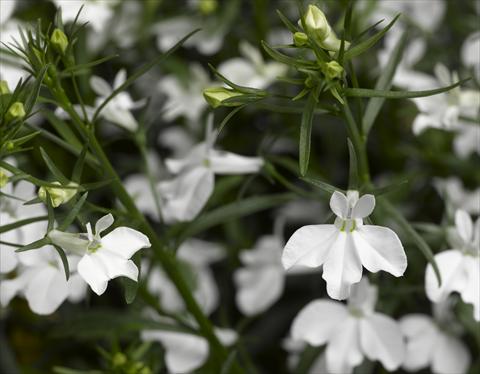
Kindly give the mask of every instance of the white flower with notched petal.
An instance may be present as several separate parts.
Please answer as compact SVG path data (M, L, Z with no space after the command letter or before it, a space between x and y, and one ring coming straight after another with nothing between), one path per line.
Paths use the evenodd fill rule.
M84 298L86 290L86 284L76 272L71 273L68 281L66 280L65 273L61 259L52 246L46 246L39 249L18 253L18 257L20 264L16 270L16 277L9 279L3 279L0 283L0 304L4 307L8 305L11 299L17 295L21 295L25 297L31 310L36 314L45 315L53 313L66 299L72 302L78 302ZM69 267L72 269L78 260L78 256L68 256Z
M205 205L214 189L215 174L242 174L258 172L263 165L263 159L255 157L246 157L231 153L214 149L213 145L216 135L211 129L211 122L209 122L206 141L197 145L183 159L166 159L166 165L171 174L177 174L176 178L159 183L158 187L162 201L162 216L166 222L187 221L194 219Z
M101 114L105 119L126 129L133 132L137 130L138 124L131 112L131 111L139 108L145 105L145 100L134 102L130 95L126 92L120 92L102 109ZM104 102L106 98L110 96L114 90L120 87L126 80L126 73L125 69L121 69L115 77L112 88L103 78L96 76L92 76L90 79L90 85L94 92L99 96L95 102L95 106L98 107Z
M339 302L328 300L315 300L306 305L294 319L291 329L291 337L295 340L304 341L315 347L326 344L326 365L328 372L346 374L351 373L354 367L359 365L366 356L370 361L379 360L388 371L395 371L403 362L405 349L400 328L397 322L386 315L374 312L374 308L377 297L377 288L370 285L367 278L363 278L361 282L354 285L347 306Z
M434 185L437 190L444 200L451 204L455 210L460 209L472 214L480 215L480 186L474 190L469 190L464 187L460 179L456 177L450 177L445 179L435 178Z
M96 294L100 295L104 293L108 285L108 281L117 277L124 276L136 281L138 278L138 269L134 262L129 259L138 251L143 248L147 248L151 246L150 242L147 236L133 229L126 227L118 227L105 236L101 237L100 234L114 223L113 215L109 214L97 220L95 227L95 233L92 232L90 223L87 223L87 234L81 234L67 233L56 230L52 230L48 235L54 244L59 246L68 252L83 256L76 267L79 274L89 285Z
M309 267L318 267L323 265L323 278L326 282L328 295L335 299L344 299L348 297L351 285L359 282L362 276L362 265L371 272L386 271L397 277L402 276L407 266L407 259L402 245L397 235L389 228L372 225L364 225L362 220L372 213L375 205L375 199L373 195L367 194L359 198L359 191L348 191L346 197L342 192L335 191L330 200L330 207L337 217L334 224L311 225L302 227L294 233L285 246L282 258L284 268L288 270L295 265L303 265Z
M474 225L470 216L464 211L460 210L455 213L455 220L456 230L452 232L449 238L453 248L435 255L435 260L437 264L441 275L442 281L441 285L439 285L431 265L427 264L425 279L426 294L431 301L438 302L446 300L449 294L453 292L458 292L465 303L473 304L474 312L474 318L480 322L480 217Z
M454 319L447 299L447 301L434 305L434 320L429 316L421 314L413 314L402 317L399 321L402 332L406 340L406 352L404 361L402 367L409 371L417 371L425 368L429 366L434 374L462 374L466 373L471 360L470 354L467 347L458 337L461 327Z

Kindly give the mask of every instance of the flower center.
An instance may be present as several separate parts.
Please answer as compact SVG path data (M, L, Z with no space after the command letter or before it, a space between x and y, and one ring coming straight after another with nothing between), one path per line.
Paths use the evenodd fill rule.
M89 242L88 248L88 252L91 253L95 253L100 247L101 249L101 242L99 240L95 239L93 239L93 240Z
M345 232L350 233L354 231L358 228L359 224L356 219L343 219L339 217L335 220L335 225L341 232Z

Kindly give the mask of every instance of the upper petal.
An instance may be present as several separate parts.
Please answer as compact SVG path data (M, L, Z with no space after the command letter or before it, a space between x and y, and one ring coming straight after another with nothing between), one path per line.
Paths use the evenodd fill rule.
M460 236L465 243L468 243L472 241L473 231L473 223L471 218L469 214L462 210L457 210L455 214L455 222L457 231Z
M338 191L335 191L332 195L330 199L330 207L333 212L339 217L346 219L348 214L348 204L347 197L342 193Z
M354 242L362 263L365 268L371 272L378 272L380 269L386 271L397 277L403 275L407 266L407 258L403 247L396 233L390 229L385 227L369 225L364 225L353 232L352 235Z
M290 238L284 248L282 256L282 262L285 269L288 269L295 265L303 265L309 267L317 267L322 265L326 259L339 234L339 232L334 225L310 225L299 228Z
M400 328L397 322L389 317L375 312L374 314L362 319L360 323L360 337L362 349L366 356L371 360L379 360L387 370L391 371L395 370L402 364L405 353L405 348Z
M114 219L112 214L109 213L98 220L95 225L95 233L96 235L100 235L100 234L114 223Z
M467 347L465 346L463 342L455 337L443 333L438 336L434 354L433 353L432 370L435 374L462 374L466 373L470 365L471 357Z
M372 194L368 194L361 196L361 197L357 202L353 208L351 215L351 218L357 219L358 218L364 218L370 215L373 211L375 207L375 198Z
M210 168L217 174L235 174L254 173L260 170L264 163L263 158L242 156L229 152L211 149L209 153Z
M308 304L298 313L293 322L291 329L291 335L294 340L302 340L312 345L317 346L324 344L329 340L336 329L344 322L347 317L348 313L345 306L341 303L327 300L314 300Z
M115 253L125 259L129 259L139 250L143 248L149 248L151 244L148 237L139 231L126 227L118 227L101 239L101 243L102 247Z
M102 78L97 76L92 76L90 79L90 85L93 91L98 95L103 97L107 97L108 96L112 93L112 89L108 83Z

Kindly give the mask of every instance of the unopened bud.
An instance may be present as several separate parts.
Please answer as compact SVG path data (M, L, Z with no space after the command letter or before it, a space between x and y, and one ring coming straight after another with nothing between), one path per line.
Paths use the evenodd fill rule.
M342 76L344 70L342 66L336 61L331 61L327 63L323 63L321 66L321 69L323 73L327 78L328 79L332 80L338 78Z
M0 188L2 188L8 183L9 179L8 175L5 173L4 169L0 168Z
M242 96L242 93L229 89L222 87L212 87L204 90L203 95L206 101L214 108L221 106L237 106L241 104L235 103L224 103L224 101L228 99L233 97Z
M311 33L313 37L317 38L319 41L323 40L330 34L331 30L330 26L324 14L317 6L313 5L309 5L307 11L305 15L305 26L307 29L307 31Z
M67 37L63 31L57 28L53 31L53 32L51 36L50 41L52 45L56 50L62 54L64 54L68 46L69 42Z
M119 352L117 352L113 357L112 362L114 367L120 367L126 364L127 362L127 358L123 353Z
M3 80L0 80L0 95L9 94L10 92L7 81Z
M198 5L198 7L201 13L205 15L208 15L212 13L217 9L218 5L218 1L216 0L199 0Z
M22 102L14 102L9 108L5 116L6 122L10 122L17 119L21 119L25 117L26 113Z
M78 189L74 188L62 188L62 185L58 182L52 183L61 187L45 187L43 186L39 188L38 194L39 198L45 203L47 202L47 192L48 192L52 206L56 208L60 205L65 203L72 199L75 195ZM76 187L78 184L71 182L67 185L70 187Z
M308 41L308 37L305 33L301 32L295 32L293 36L293 39L295 46L300 47L305 45Z

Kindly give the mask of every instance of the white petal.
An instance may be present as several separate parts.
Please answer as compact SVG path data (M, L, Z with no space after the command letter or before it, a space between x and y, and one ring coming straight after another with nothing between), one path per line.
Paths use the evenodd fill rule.
M347 218L348 212L348 204L347 197L342 193L338 191L335 191L332 195L330 199L330 207L331 209L335 214L336 215L341 218Z
M403 247L396 233L390 229L385 227L369 225L364 225L353 232L352 236L363 266L371 272L377 272L380 270L384 270L397 277L402 276L406 269L407 265L407 258Z
M126 75L127 77L126 70L124 69L120 69L122 70L119 70L114 79L113 88L116 89L120 87L126 80Z
M425 280L426 293L429 299L434 302L444 301L450 293L454 291L460 292L467 287L468 280L463 261L464 257L462 253L458 250L448 250L435 255L435 259L441 275L442 281L441 287L439 285L431 264L428 264L426 269Z
M68 288L68 300L71 302L76 303L84 299L86 294L87 288L87 284L78 273L71 275L69 279L67 284Z
M113 215L109 213L98 220L95 225L95 233L96 235L100 235L103 231L110 227L114 222L114 220Z
M126 259L119 255L115 252L113 252L106 248L100 248L97 252L90 254L91 259L96 262L100 264L105 270L106 274L109 279L113 279L117 277L124 276L136 281L138 280L138 269L134 262Z
M375 198L374 196L370 194L366 194L361 197L357 202L353 208L351 215L351 218L357 219L358 218L364 218L370 215L373 211L375 207Z
M342 303L326 300L314 300L305 306L294 319L291 329L291 335L294 340L302 340L314 346L318 346L324 344L333 337L332 335L340 325L344 324L348 314L346 307Z
M238 338L238 335L235 330L233 330L226 328L214 328L214 330L215 334L222 344L228 346L233 345Z
M60 247L66 251L76 254L83 254L87 249L89 244L88 240L80 238L79 234L73 233L62 232L57 230L52 230L47 235L52 241L56 245Z
M124 259L129 259L139 250L143 248L149 248L151 244L147 236L136 230L126 227L118 227L101 239L102 248L108 249Z
M362 266L354 244L352 235L343 232L339 232L336 240L331 249L323 267L323 278L327 284L327 292L330 297L334 299L341 300L346 299L349 295L351 285L360 282L362 275Z
M387 370L392 371L397 369L403 361L405 354L405 348L400 328L397 322L391 318L378 313L372 315L362 319L360 323L360 337L362 349L366 356L371 360L379 360Z
M89 285L94 292L98 295L100 295L104 293L107 287L109 278L105 269L102 264L95 261L87 253L79 262L77 268L78 273Z
M309 225L300 228L292 235L286 244L282 256L282 264L286 270L295 265L303 265L309 267L319 267L324 263L337 239L339 232L334 225Z
M0 305L5 308L15 296L25 291L26 286L30 279L35 273L30 270L21 272L16 278L10 279L2 279L0 282Z
M191 150L185 157L176 159L170 158L165 160L166 167L171 173L176 174L198 165L202 165L206 158L206 143L200 143L191 149Z
M67 297L68 292L67 283L63 270L52 266L47 266L43 268L39 268L35 275L30 279L25 292L25 296L28 302L30 309L35 313L44 315L53 313L63 302Z
M406 339L406 347L405 358L402 366L409 371L416 371L429 366L432 359L433 354L438 337L438 330L431 318L425 315L417 314L411 314L402 318L399 322L401 330Z
M472 241L473 231L473 223L470 215L466 212L462 210L457 210L455 214L455 223L457 231L460 236L465 243L468 243Z
M8 273L14 269L18 265L18 260L17 254L15 251L16 247L11 247L0 243L0 273ZM2 234L2 240L6 241L5 234Z
M360 348L359 325L359 319L349 316L342 324L335 329L326 349L326 359L328 372L337 373L346 373L351 372L352 368L360 364L363 360L363 354Z
M470 365L471 359L469 351L462 341L454 337L445 334L441 334L438 339L433 357L432 368L433 373L438 374L462 374L466 373Z
M225 249L219 244L207 241L192 238L183 242L177 250L177 257L186 261L195 266L203 267L220 260L226 256Z
M284 288L285 275L283 267L273 266L254 266L240 269L235 272L234 277L237 289L236 299L236 303L239 309L243 314L248 316L257 314L266 310L280 298Z
M96 76L92 76L90 79L90 85L93 90L96 94L100 96L105 97L109 96L112 92L112 88L110 86L103 78Z
M210 269L206 267L204 268L201 267L196 269L196 288L194 292L194 296L198 303L202 309L206 314L210 314L218 307L219 301L219 293L218 288L212 273Z
M461 293L462 300L466 303L473 304L474 312L474 317L476 321L480 321L480 257L465 256L464 260L465 264L465 270L467 274L467 285L461 290L458 291Z
M256 157L247 157L224 151L210 150L209 156L210 166L215 174L235 174L254 173L260 170L264 163L263 159Z

